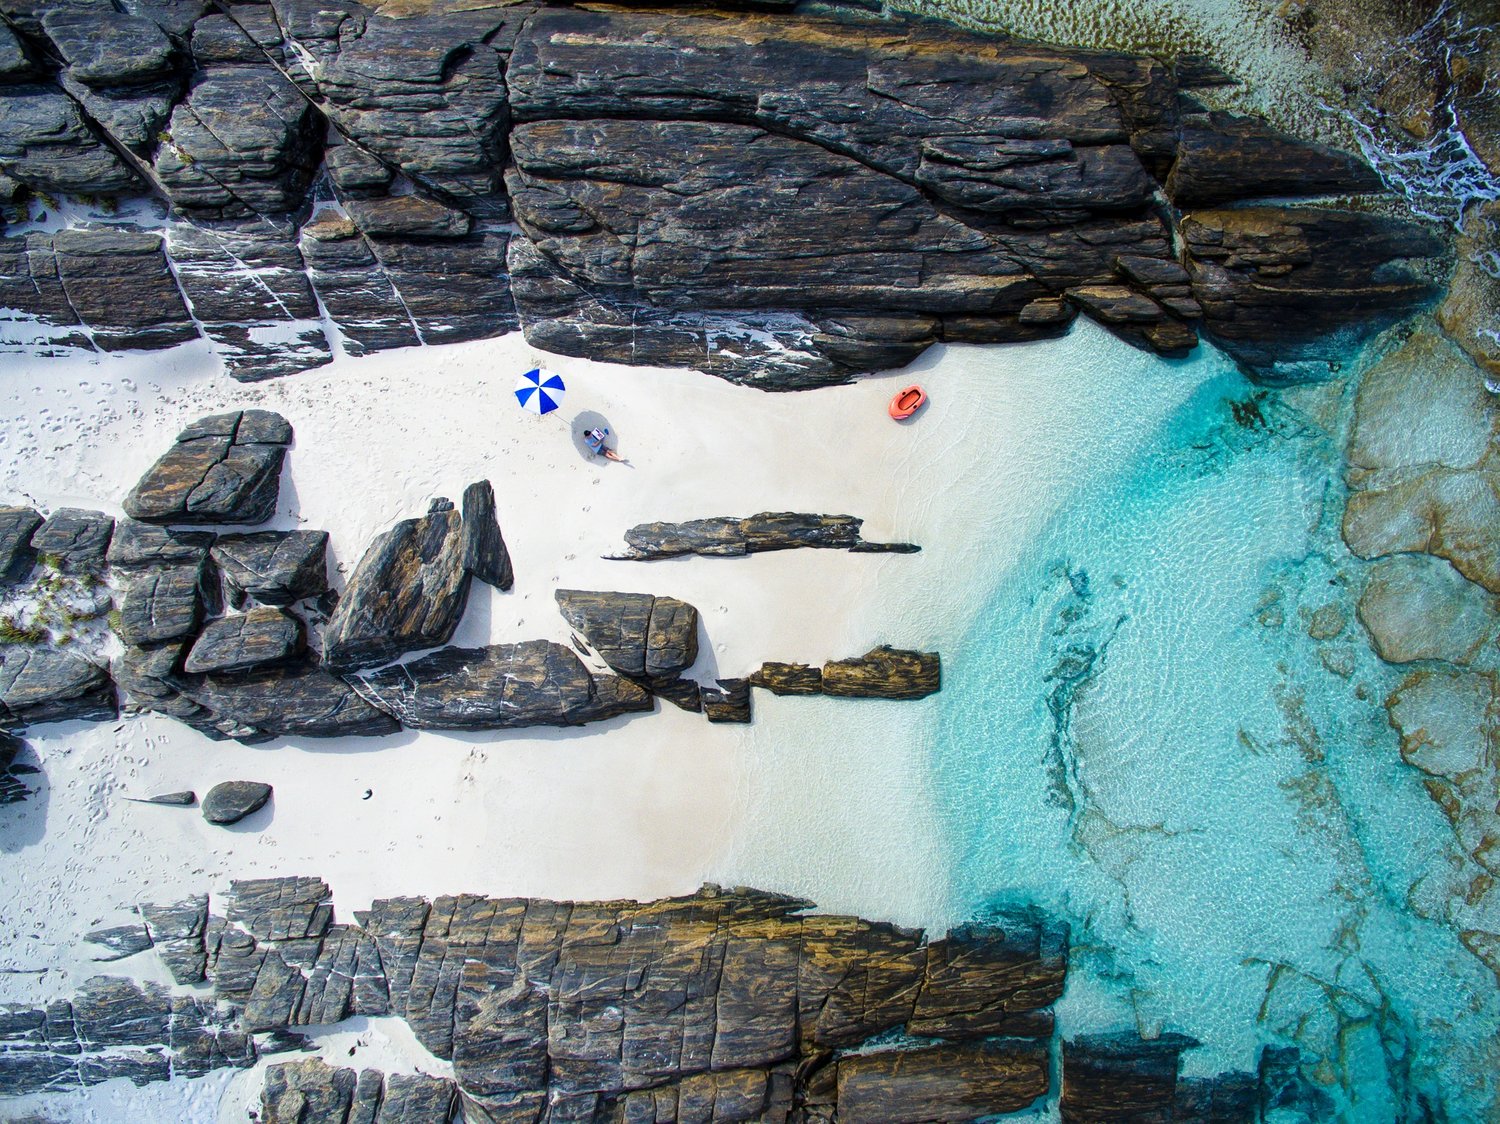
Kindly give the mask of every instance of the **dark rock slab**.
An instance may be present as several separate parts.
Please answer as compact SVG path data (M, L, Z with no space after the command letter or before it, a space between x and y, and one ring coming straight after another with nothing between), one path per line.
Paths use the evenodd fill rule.
M286 221L261 219L170 224L167 231L167 250L183 292L192 303L194 315L225 364L227 373L239 381L256 381L316 367L331 360L331 348L320 321L320 310L298 248L296 233Z
M502 231L477 231L467 236L432 240L416 237L369 239L369 251L395 291L421 342L430 344L458 342L486 338L516 330L520 325L512 295L506 261L511 235Z
M1063 1044L1061 1114L1064 1121L1086 1124L1093 1122L1145 1122L1172 1118L1181 1052L1198 1044L1187 1036L1169 1033L1148 1041L1133 1033L1082 1035Z
M1046 1093L1049 1087L1049 1059L1045 1044L1038 1042L1005 1041L957 1045L946 1044L904 1051L879 1051L845 1057L837 1063L837 1101L839 1118L882 1124L912 1124L923 1121L968 1120L1019 1111Z
M126 645L139 646L152 645L192 635L200 626L208 599L208 586L211 581L211 569L201 562L176 562L142 569L132 574L126 584L120 606L119 632Z
M287 661L300 653L304 646L304 629L300 620L280 608L260 606L243 613L210 621L203 629L184 662L183 669L188 674L232 672Z
M746 517L715 517L678 523L657 522L634 526L625 533L628 550L608 557L624 560L653 560L691 554L702 556L741 556L752 553L807 547L867 552L876 551L908 552L917 548L905 544L869 544L859 536L863 521L852 516L783 512L764 512Z
M45 12L42 18L43 31L62 56L72 77L94 87L130 86L152 81L169 74L173 65L174 45L160 27L150 19L99 8L60 6Z
M1379 176L1362 160L1348 152L1301 140L1270 127L1262 120L1224 112L1185 113L1181 119L1178 157L1165 184L1169 197L1181 208L1198 207L1260 197L1374 193L1385 191Z
M709 721L715 723L749 723L751 719L751 705L750 684L747 679L718 679L715 687L701 687L700 693L703 712Z
M372 248L351 221L330 211L319 211L301 228L298 245L312 284L329 317L338 325L347 354L361 355L373 350L417 345L422 341L411 313Z
M941 685L939 654L897 649L881 645L856 659L827 662L823 667L821 687L823 694L842 697L905 699L922 698L939 690Z
M93 571L102 569L115 525L114 518L102 512L68 508L55 510L32 536L31 547L39 555L56 558L69 568Z
M511 589L514 582L512 562L498 523L493 488L488 480L473 483L465 489L462 502L462 512L464 532L464 568L471 575L503 591Z
M277 414L251 409L201 419L181 431L173 447L156 462L124 500L125 511L134 518L155 523L261 523L273 516L279 494L279 478L286 447L292 439L291 427Z
M112 961L134 955L153 947L153 942L144 925L137 923L91 930L82 937L86 943L96 946L98 950L91 957L98 961Z
M273 65L207 64L194 75L186 97L172 112L165 141L157 148L153 170L176 206L196 216L218 219L290 212L300 206L319 160L324 129L320 115L299 89Z
M387 1078L376 1124L400 1124L423 1121L445 1121L451 1119L457 1102L457 1092L454 1081L418 1073L409 1075L391 1074Z
M0 658L0 721L10 730L47 722L69 720L102 721L116 718L118 709L114 686L106 669L70 653L40 648L10 648Z
M395 732L399 725L388 714L364 702L348 684L322 667L308 662L254 670L231 676L209 676L183 685L182 694L208 711L218 721L232 724L241 740L263 737L314 737L379 736Z
M652 708L652 696L643 688L612 676L596 680L569 648L546 640L476 649L446 648L405 664L351 675L348 680L366 701L396 717L404 726L420 729L513 729L541 725L568 726Z
M651 680L673 679L697 660L699 614L695 607L675 598L633 593L557 590L554 596L564 617L618 674Z
M1304 378L1309 364L1315 374L1327 374L1329 362L1341 362L1347 353L1350 333L1363 335L1407 315L1437 295L1438 287L1412 266L1443 252L1438 238L1416 224L1369 213L1323 208L1285 207L1248 207L1187 213L1180 223L1194 298L1202 306L1204 329L1252 375L1277 383Z
M248 595L268 605L289 605L304 598L318 596L328 589L326 554L329 535L322 531L289 531L220 536L213 546L212 554L231 590Z
M351 200L346 205L349 216L363 233L372 238L428 238L441 239L462 237L470 232L473 220L464 212L418 194Z
M453 634L465 606L470 576L465 567L465 536L462 518L447 501L434 501L433 509L423 518L403 520L373 540L356 566L324 631L324 660L337 671L355 670L381 664L407 651L444 645Z
M354 1097L358 1076L353 1069L331 1067L319 1057L268 1065L261 1097L261 1121L265 1124L322 1124L326 1122L346 1123Z
M86 121L77 103L55 85L38 83L0 87L0 164L10 176L33 188L50 193L114 195L144 191L144 183Z
M329 139L329 146L325 151L325 164L341 198L348 200L384 197L394 177L394 171L371 153L355 144L347 143L335 132Z
M181 531L127 519L117 523L106 557L111 566L128 569L177 563L201 564L214 540L213 532Z
M30 544L32 536L43 521L43 517L32 508L19 506L0 507L0 583L13 584L22 580L29 574L35 559L35 553Z
M227 735L213 724L207 710L180 693L185 681L181 674L181 665L190 642L188 638L179 639L148 647L127 647L115 665L116 681L124 693L129 707L165 714L185 722L214 740L222 740Z
M238 822L264 806L272 796L272 786L263 783L250 781L227 781L213 786L205 796L202 805L203 816L208 822L218 825L230 825Z
M101 350L160 349L196 339L199 335L168 264L160 234L121 227L77 227L59 231L50 237L58 274L67 300L78 318L90 327L92 340Z
M777 695L815 695L822 692L822 672L820 668L801 664L773 662L766 662L749 677L750 685L768 690Z

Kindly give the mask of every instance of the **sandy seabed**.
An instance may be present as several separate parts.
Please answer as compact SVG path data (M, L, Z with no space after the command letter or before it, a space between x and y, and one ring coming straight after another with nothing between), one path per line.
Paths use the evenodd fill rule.
M495 340L378 353L265 384L231 382L204 344L153 354L0 359L0 500L120 511L120 499L190 419L250 406L280 411L296 428L273 528L326 528L336 588L375 534L480 478L491 479L518 580L509 594L476 583L455 645L570 636L552 598L558 587L670 593L701 609L705 642L692 677L744 676L768 659L819 663L883 644L937 650L953 661L979 610L1027 541L1081 489L1191 394L1200 379L1193 363L1162 363L1081 322L1066 339L1029 345L933 348L906 372L795 396L743 389L691 371L630 368L543 355L514 335ZM301 874L327 879L341 920L380 896L465 892L561 898L646 898L691 892L706 880L804 895L827 909L940 929L956 921L947 849L926 758L939 703L774 697L757 690L753 726L716 726L669 706L575 730L485 734L406 731L382 738L216 743L160 715L42 726L27 734L47 774L42 793L6 811L0 862L0 1000L30 1002L64 996L100 968L78 944L87 929L123 921L136 903L225 890L232 878ZM735 559L693 558L653 563L605 561L631 524L768 510L846 513L864 518L866 539L916 541L923 551L906 556L800 550ZM209 826L196 811L127 802L126 797L210 786L226 779L259 779L275 786L272 805L230 829ZM570 389L560 413L538 418L518 409L509 391L517 374L540 363L564 375ZM607 417L629 466L590 460L574 445L569 423L584 410ZM911 424L892 423L885 403L900 385L921 380L932 400ZM160 1097L113 1083L83 1096L98 1120L116 1119L108 1097ZM138 976L163 978L148 952L119 966ZM204 1098L229 1078L187 1082Z

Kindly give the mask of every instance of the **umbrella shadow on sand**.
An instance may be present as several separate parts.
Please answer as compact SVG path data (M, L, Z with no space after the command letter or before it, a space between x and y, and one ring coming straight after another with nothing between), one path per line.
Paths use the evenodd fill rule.
M585 460L597 462L601 464L610 463L604 456L595 454L589 446L585 436L590 430L595 428L605 431L608 435L606 446L619 453L618 438L603 415L595 411L583 411L576 415L571 424L571 432L574 445ZM629 464L628 460L616 463Z

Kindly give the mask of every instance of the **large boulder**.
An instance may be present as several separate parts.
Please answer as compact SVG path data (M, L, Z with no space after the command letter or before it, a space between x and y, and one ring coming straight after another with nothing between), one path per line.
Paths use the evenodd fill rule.
M231 675L210 675L181 683L181 694L205 709L217 723L228 724L238 740L255 740L268 737L319 737L378 736L396 732L400 727L390 715L366 703L348 684L319 665L302 662L258 669Z
M287 605L304 598L318 596L328 588L326 559L328 535L325 531L291 531L287 532L263 532L219 536L211 552L232 592L249 596L268 605Z
M647 594L585 591L562 589L554 593L563 617L618 674L647 680L670 679L692 666L697 659L699 615L696 607L675 598Z
M837 1062L837 1101L839 1118L879 1124L910 1124L991 1117L1018 1111L1044 1095L1049 1089L1050 1060L1045 1045L1031 1040L966 1044L942 1044L912 1050L863 1052L846 1057Z
M182 531L127 519L117 525L105 559L111 566L128 569L177 563L201 564L214 540L213 532L195 531Z
M474 577L503 591L509 590L515 581L510 555L499 528L493 489L488 480L470 484L463 493L462 510L464 529L464 568Z
M0 658L0 722L6 729L19 729L35 724L72 719L98 721L114 719L118 712L114 686L106 669L71 653L38 648L10 648Z
M102 512L68 508L62 508L53 512L32 536L31 547L39 555L55 558L68 568L95 571L102 569L115 525L114 518Z
M202 803L202 814L209 823L224 826L236 823L263 807L270 799L273 793L272 786L261 782L245 781L226 781L213 786L205 796Z
M396 717L403 726L420 729L514 729L541 725L570 726L653 708L652 696L643 688L615 676L594 677L571 650L560 644L541 640L476 649L446 648L407 663L351 675L348 680L365 700Z
M403 520L376 538L366 550L351 575L323 635L323 656L329 667L343 672L385 663L404 652L443 645L451 638L466 605L470 575L465 566L465 535L462 517L447 500L437 499L423 518Z
M284 662L298 655L303 650L304 640L302 621L282 609L261 605L246 612L210 621L194 643L183 665L183 671L189 674L230 672Z
M292 440L292 428L280 415L260 410L246 410L202 418L182 430L172 448L150 468L123 502L126 512L134 518L155 523L218 523L259 524L273 516L279 495L280 474L286 448Z
M858 658L828 662L822 668L821 689L825 695L844 697L900 699L918 699L939 691L941 684L940 659L939 654L897 649L886 646L880 646Z
M132 573L127 580L120 605L119 634L127 645L152 645L189 636L197 632L214 593L212 569L201 562L184 561L149 567Z

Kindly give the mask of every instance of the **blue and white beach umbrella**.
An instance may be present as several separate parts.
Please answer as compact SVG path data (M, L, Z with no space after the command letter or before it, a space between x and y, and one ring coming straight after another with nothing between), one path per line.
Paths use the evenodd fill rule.
M530 412L542 415L552 412L560 407L566 388L560 376L543 368L535 368L518 377L514 390L515 395L522 408Z

